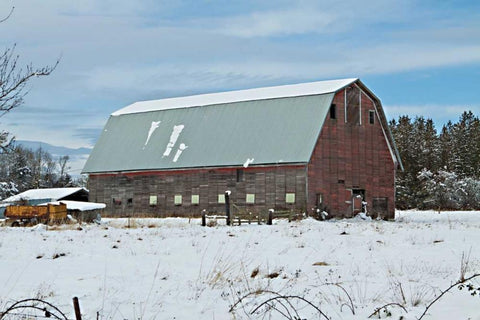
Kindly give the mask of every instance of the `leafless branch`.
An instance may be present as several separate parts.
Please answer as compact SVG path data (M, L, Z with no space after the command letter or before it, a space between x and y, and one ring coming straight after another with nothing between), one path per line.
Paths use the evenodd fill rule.
M385 308L389 306L397 306L401 308L407 313L409 313L408 312L405 307L398 303L392 302L394 303L389 303L377 308L376 308L372 314L367 317L370 318L375 315L379 313L378 312Z
M0 23L1 23L9 19L11 15L12 15L15 8L13 5L9 13L6 17L1 20L0 19Z
M473 279L480 276L480 273L477 273L467 278L461 279L456 282L450 286L445 290L442 291L439 296L438 296L428 304L421 316L417 319L420 320L425 316L427 312L433 304L437 302L439 299L453 288L457 286Z
M59 64L60 59L57 59L54 65L36 68L31 64L26 65L24 69L18 66L19 55L15 55L16 44L11 48L7 48L0 56L0 117L6 113L22 104L24 96L29 92L25 90L26 83L31 79L35 77L47 76L51 74Z
M253 314L259 310L259 309L265 305L270 305L270 302L281 300L289 301L291 299L297 299L302 301L306 303L316 310L317 310L319 314L325 318L325 319L330 320L326 314L321 311L322 310L313 304L313 303L302 297L294 295L284 296L285 295L281 295L279 296L273 297L266 300L259 305L254 309L250 313Z

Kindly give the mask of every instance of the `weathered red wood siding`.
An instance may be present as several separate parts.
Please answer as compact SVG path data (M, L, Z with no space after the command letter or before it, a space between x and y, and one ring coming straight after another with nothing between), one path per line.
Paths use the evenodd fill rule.
M218 195L223 194L227 190L231 190L231 201L239 207L250 212L266 211L271 208L278 210L289 209L304 212L306 203L306 165L278 165L265 167L233 168L223 168L136 172L112 174L91 174L88 183L91 201L106 203L105 215L112 216L200 216L202 210L219 213L225 212L225 204L218 204ZM295 204L286 204L286 193L295 193ZM255 204L246 204L246 193L255 194ZM191 194L199 195L199 205L191 204ZM182 205L174 205L174 195L182 195ZM150 196L157 196L157 205L151 207L149 203ZM237 169L244 171L242 181L237 181Z
M375 218L379 213L382 218L394 218L394 188L395 166L384 135L378 116L375 112L375 124L369 124L369 110L376 110L373 103L363 92L359 103L360 91L357 87L351 86L347 91L347 103L349 119L345 123L345 90L338 91L333 101L336 106L336 119L331 119L328 113L308 168L308 206L310 210L317 206L318 195L321 194L322 202L319 207L326 210L333 217L352 217L352 189L364 190L367 203L367 209ZM378 205L384 202L389 206L386 211L381 209ZM358 120L361 106L361 125ZM357 114L357 119L352 115Z

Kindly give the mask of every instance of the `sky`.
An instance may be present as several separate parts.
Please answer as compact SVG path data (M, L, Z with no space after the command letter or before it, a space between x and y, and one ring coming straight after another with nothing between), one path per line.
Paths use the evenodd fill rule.
M456 121L465 109L480 115L480 1L410 1L373 0L369 1L297 1L267 0L221 1L181 0L159 1L94 0L68 1L1 0L0 16L6 16L14 6L12 17L0 24L0 49L11 48L15 43L21 66L31 62L36 66L53 65L59 57L61 62L50 76L32 80L28 86L29 92L23 105L0 118L0 129L9 130L17 139L41 141L59 146L77 147L92 147L111 113L137 101L205 93L342 78L359 78L380 98L389 119L404 115L422 115L435 121L438 130L447 120Z

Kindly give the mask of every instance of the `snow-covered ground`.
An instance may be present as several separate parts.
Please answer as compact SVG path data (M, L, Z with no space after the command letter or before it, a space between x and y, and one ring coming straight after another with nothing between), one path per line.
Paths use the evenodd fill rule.
M260 319L268 313L275 319L286 319L278 311L295 316L294 307L302 319L325 319L316 309L297 298L276 300L275 310L260 309L254 314L249 313L267 299L280 295L301 297L309 301L332 319L366 319L378 307L392 302L405 306L407 313L397 306L386 307L394 319L417 319L434 297L460 278L462 258L467 269L466 276L480 272L480 212L451 212L399 211L395 222L356 220L318 221L311 219L289 223L278 219L273 226L256 225L201 227L199 219L138 219L130 221L130 229L126 219L106 219L103 225L84 225L77 231L78 224L47 229L43 226L27 228L0 228L0 311L16 300L37 297L51 302L73 318L72 297L78 296L84 319L104 319ZM425 319L480 319L480 298L454 288L431 307ZM480 286L480 278L474 285ZM388 314L382 311L382 318Z

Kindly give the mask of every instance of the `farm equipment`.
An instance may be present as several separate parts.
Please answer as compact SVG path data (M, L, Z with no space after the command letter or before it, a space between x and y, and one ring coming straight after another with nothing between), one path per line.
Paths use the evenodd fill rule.
M34 225L38 223L49 224L61 223L65 221L67 217L67 208L66 204L61 203L57 205L50 204L39 206L14 205L6 207L5 212L5 216L7 220L7 224L13 227L18 226Z

